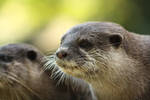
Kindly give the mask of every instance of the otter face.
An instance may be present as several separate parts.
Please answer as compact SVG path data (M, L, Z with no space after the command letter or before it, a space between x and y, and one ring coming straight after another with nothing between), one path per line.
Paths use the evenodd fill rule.
M114 58L110 55L110 51L111 52L117 53L118 51L117 50L121 48L122 41L123 37L123 34L125 31L122 27L116 24L110 23L96 23L92 22L94 23L87 23L79 25L75 27L74 27L69 31L62 37L61 44L57 51L56 52L56 64L60 66L63 71L67 73L80 78L89 77L89 78L92 77L92 78L96 77L96 74L99 73L101 74L106 73L107 69L107 65L110 60Z
M39 52L31 46L23 44L11 44L6 46L0 47L0 95L1 93L0 98L2 100L30 100L37 96L35 92L31 89L31 84L36 86L36 80L38 80L40 73L40 68L36 67L39 65L39 59L41 56Z

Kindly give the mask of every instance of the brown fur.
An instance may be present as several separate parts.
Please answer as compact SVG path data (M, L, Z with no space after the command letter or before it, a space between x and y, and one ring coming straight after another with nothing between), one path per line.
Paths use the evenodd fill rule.
M0 100L85 100L85 98L88 98L89 94L85 94L84 92L76 91L78 92L73 91L62 84L58 86L56 86L56 82L54 80L50 79L50 71L43 72L43 65L42 60L44 56L41 52L34 47L30 45L24 44L10 44L0 47Z
M56 60L56 64L60 66L60 70L67 73L79 78L85 80L91 84L99 100L150 100L149 92L150 86L150 36L143 35L139 35L128 31L119 25L114 23L104 22L90 22L88 23L81 24L74 27L70 30L63 36L60 48L57 50L55 60ZM67 54L63 57L59 55L63 50ZM87 43L79 44L85 41Z

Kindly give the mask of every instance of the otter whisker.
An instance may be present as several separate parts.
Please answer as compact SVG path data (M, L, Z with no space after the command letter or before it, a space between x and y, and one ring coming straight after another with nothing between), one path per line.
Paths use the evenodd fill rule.
M56 65L55 56L56 55L52 55L44 57L46 58L46 62L45 60L46 64L45 62L44 66L50 68L53 66L51 65Z
M58 72L54 74L55 73L52 73L51 78L55 80L56 79L60 77L61 75L61 71L59 70Z
M53 54L54 55L46 56L42 59L48 61L50 60L48 59L54 60L55 59L55 55Z
M31 95L37 96L35 97L41 98L36 93L31 90L33 89L31 89L18 79L17 78L15 74L13 73L8 72L6 73L1 73L1 74L3 77L3 79L2 79L5 85L4 86L2 89L2 91L0 91L1 94L0 99L3 100L22 100L22 98L25 98L26 100L30 100L30 97L27 93L26 95L26 91L28 91L32 94ZM12 87L13 83L14 82L15 82L24 88L25 89L21 89L21 90L18 88ZM9 94L9 98L8 96L7 94ZM4 93L6 94L3 94Z
M62 83L63 83L63 74L65 73L61 72L60 71L60 76L58 81L56 85L58 86L59 85Z
M56 50L48 50L50 51L46 51L45 54L48 55L53 55L54 54Z
M27 86L22 82L20 81L16 78L15 77L12 73L8 73L7 78L17 83L22 86L27 90L29 91L34 95L40 98L37 93L35 93L32 89Z
M44 72L45 71L48 69L52 69L54 67L50 66L52 67L48 67L51 65L48 61L47 64L46 62L43 68Z
M46 63L45 63L44 67L48 68L46 67L48 67L53 63L55 62L51 60L50 60Z
M70 80L70 76L64 73L64 82L69 88L70 83L69 85Z
M57 69L55 63L52 63L49 67L48 65L48 69L53 72L51 73L54 73Z
M63 75L62 73L62 79L61 80L63 84L65 80L64 81L65 77L65 75L62 71Z
M59 69L55 71L52 76L54 76L61 72L61 70Z
M68 75L67 75L63 72L61 70L56 63L55 59L55 55L50 55L52 56L48 56L46 57L47 61L45 65L43 66L47 69L45 70L51 70L52 71L51 78L55 80L57 79L58 80L56 85L60 85L62 83L68 84L68 79L69 79Z
M57 69L55 62L52 63L46 62L50 64L46 65L45 66L45 71L48 70L52 71L53 74L56 70L57 72L58 67Z

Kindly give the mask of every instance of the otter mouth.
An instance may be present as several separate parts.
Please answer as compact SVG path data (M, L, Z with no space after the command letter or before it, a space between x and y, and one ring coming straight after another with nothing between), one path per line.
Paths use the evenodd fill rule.
M67 70L71 69L69 70L73 70L78 69L78 66L76 65L70 64L66 64L69 62L58 60L56 60L56 64L62 68Z
M58 85L66 83L69 84L67 83L71 81L68 80L73 79L70 77L74 76L74 72L76 72L77 68L76 70L77 65L76 67L72 66L65 65L67 64L62 61L57 61L55 57L55 55L50 55L52 56L48 56L44 58L45 65L44 66L44 70L47 71L45 70L51 71L51 77L52 79L57 81L57 84L55 85ZM70 76L71 75L73 76Z
M64 72L70 75L75 76L80 76L81 78L81 73L83 73L82 70L82 66L77 65L74 61L70 60L69 61L67 60L62 60L58 58L55 58L56 63L63 71Z
M55 66L59 66L59 68L64 69L68 69L73 70L78 68L79 67L75 64L71 62L69 62L65 60L61 60L55 57L57 56L53 55L50 55L52 56L48 56L44 58L45 62L46 62L45 66L45 70L46 69L50 67L53 67L55 64Z
M78 66L70 66L63 64L57 63L58 66L62 68L60 69L64 70L62 71L70 75L75 76L80 76L81 77L81 75L79 75L80 72L81 74L81 68L80 70ZM77 75L77 73L75 72L79 72Z
M95 75L95 71L97 74L97 70L93 70L91 67L91 69L85 66L79 66L72 61L73 62L69 61L69 62L64 60L60 60L55 57L55 55L51 55L51 56L44 57L46 58L44 59L46 63L45 62L44 70L50 70L52 73L51 77L54 79L57 79L54 77L58 77L56 78L60 77L60 78L64 76L66 76L66 74L69 75L74 76L78 78L85 79L87 78L87 74L91 75L90 76L90 77L94 77Z

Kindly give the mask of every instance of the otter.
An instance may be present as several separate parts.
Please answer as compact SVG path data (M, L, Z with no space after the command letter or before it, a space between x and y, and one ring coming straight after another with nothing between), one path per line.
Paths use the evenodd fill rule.
M50 71L43 71L43 63L41 59L43 59L44 55L44 54L34 47L30 45L21 43L19 44L13 44L5 45L0 47L0 100L94 100L92 99L85 99L91 96L90 95L88 91L84 93L79 91L75 92L70 89L69 89L62 84L58 86L56 86L56 84L55 80L50 79L50 74L49 76Z
M62 37L60 46L57 51L53 54L49 60L52 63L46 67L52 68L55 64L55 66L59 66L59 71L62 73L66 73L73 76L84 80L90 84L95 94L99 100L150 100L150 42L150 36L146 35L141 35L131 32L130 32L118 24L109 22L88 22L75 26L65 33L66 34ZM62 78L62 81L65 81L65 78Z

